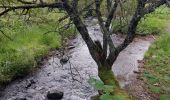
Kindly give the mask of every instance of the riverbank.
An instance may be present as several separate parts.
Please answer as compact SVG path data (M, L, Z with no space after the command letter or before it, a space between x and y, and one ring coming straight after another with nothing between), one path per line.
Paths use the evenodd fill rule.
M170 74L170 50L169 52L170 44L169 46L170 40L170 26L169 21L167 21L169 17L168 18L168 14L167 17L162 17L162 19L160 18L159 20L166 20L166 23L164 23L165 27L161 29L159 35L156 35L155 39L156 39L155 41L146 53L143 60L139 61L139 70L140 71L136 72L137 76L137 79L133 82L130 84L126 86L127 91L129 91L129 93L134 99L135 100L169 100L170 96L170 76L169 78ZM159 17L160 16L156 17L159 18Z
M169 28L170 30L170 25L168 22L167 27L164 32L164 34L161 34L154 43L146 54L145 57L145 61L144 65L145 69L143 75L144 81L146 85L145 88L151 93L157 95L157 97L161 100L168 100L170 97L170 63L170 33Z

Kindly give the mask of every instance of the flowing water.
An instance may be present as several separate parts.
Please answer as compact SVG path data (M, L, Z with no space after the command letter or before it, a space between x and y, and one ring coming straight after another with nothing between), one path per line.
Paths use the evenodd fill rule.
M87 82L90 77L97 77L97 73L98 73L96 64L90 55L87 47L79 34L76 39L70 41L70 45L76 47L72 49L66 54L69 56L69 62L66 64L62 66L60 63L60 59L56 56L51 57L46 64L44 64L39 70L34 73L26 77L27 78L17 80L8 85L2 94L0 98L0 100L14 100L14 98L19 97L25 97L29 100L46 100L46 97L47 91L54 89L64 92L64 96L62 100L90 100L90 97L96 95L97 91L92 88ZM150 39L147 38L137 37L126 49L122 51L113 66L113 71L117 77L119 81L121 86L123 87L128 84L134 80L136 75L135 75L134 71L138 71L138 60L142 60L144 56L144 54L148 49L151 43ZM102 36L101 31L95 20L91 21L91 20L85 22L87 23L89 32L91 37L95 40L102 40ZM120 44L123 40L123 36L119 35L113 35L112 38L115 44L116 45ZM56 52L57 56L58 52Z

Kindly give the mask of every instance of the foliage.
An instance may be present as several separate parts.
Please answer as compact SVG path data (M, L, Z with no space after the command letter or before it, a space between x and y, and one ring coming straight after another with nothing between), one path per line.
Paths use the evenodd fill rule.
M114 91L115 86L105 85L101 80L93 78L90 78L88 81L88 83L92 86L97 90L100 91L102 91L103 94L100 96L100 100L114 100L112 99L117 100L125 100L125 98L121 95L114 95L114 96L110 94Z
M124 33L127 33L129 23L135 11L137 5L136 0L126 0L126 2L122 3L121 7L118 7L118 8L115 15L115 20L112 21L112 29L115 31L113 32L117 31L120 31ZM132 6L129 6L130 5Z
M160 98L160 100L169 100L170 98L170 94L169 96L167 95L161 95Z
M158 34L163 33L164 27L165 29L166 23L165 25L166 21L170 18L170 8L169 8L164 5L156 9L156 11L145 16L140 22L138 26L137 33L146 35L147 34Z
M22 77L27 74L31 72L30 71L34 70L37 65L37 61L45 55L52 49L59 48L61 45L61 37L59 33L57 32L52 32L47 34L43 34L49 31L58 30L59 25L57 23L57 20L65 14L60 13L56 13L56 11L49 12L48 9L41 10L37 9L31 11L31 15L19 16L15 15L15 13L10 13L14 15L10 16L6 15L5 18L1 17L0 21L1 23L1 28L5 33L7 35L12 39L12 41L10 40L0 33L0 83L4 83L9 82L14 79L18 77ZM72 27L67 31L63 31L63 36L71 36L73 32L73 28ZM67 20L63 23L59 26L61 26L65 24ZM35 13L39 11L39 14ZM64 34L65 33L70 33L68 34Z
M163 33L163 29L165 28L166 24L165 24L168 19L170 19L170 8L166 7L168 6L163 5L162 6L156 9L156 11L147 15L143 18L141 20L139 23L137 30L137 34L147 35L148 34L156 34ZM128 25L132 15L133 15L135 7L135 3L132 3L129 1L125 3L122 10L118 10L117 14L116 21L115 19L112 23L112 27L114 31L120 31L124 33L127 33ZM133 6L126 6L130 4ZM125 12L130 12L127 14L123 12Z
M170 64L170 44L169 46L170 40L170 33L168 32L166 32L166 28L168 21L170 17L170 10L164 5L156 9L156 11L146 16L145 17L140 23L138 27L138 33L150 34L158 34L159 36L157 40L154 43L149 49L147 53L145 55L145 71L143 75L145 83L146 83L146 88L152 93L158 94L160 96L160 100L168 100L169 98L170 90L169 86L170 87Z

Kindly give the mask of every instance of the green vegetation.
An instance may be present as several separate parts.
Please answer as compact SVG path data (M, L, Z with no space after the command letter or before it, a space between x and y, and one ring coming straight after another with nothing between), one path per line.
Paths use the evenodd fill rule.
M95 89L99 91L100 96L96 96L91 99L94 100L100 100L98 99L103 100L130 100L132 99L128 94L126 91L121 88L120 87L118 82L114 76L113 77L113 73L112 71L107 69L108 68L103 67L103 68L98 69L103 71L99 71L99 73L98 73L101 80L96 79L94 78L90 78L88 82L89 82L89 84L93 86Z
M140 27L139 25L139 30L145 30L143 31L147 34L154 33L159 33L159 35L157 39L146 54L145 57L145 71L143 75L145 83L146 83L146 88L152 93L154 93L160 96L160 100L169 100L170 96L170 43L170 31L166 32L165 25L166 27L168 22L168 28L170 24L169 24L168 20L170 19L170 9L169 9L164 6L163 6L158 9L157 9L155 13L148 15L146 19L146 22L141 22ZM160 12L162 13L157 13Z
M163 30L166 26L167 19L168 21L170 17L170 9L164 5L160 7L156 10L156 11L147 15L143 18L142 19L138 25L137 32L137 34L145 35L150 34L158 34L163 33ZM112 22L112 26L115 32L116 31L120 31L124 33L127 33L128 25L132 15L134 12L135 4L131 6L133 7L128 8L129 4L134 4L132 3L127 3L127 6L126 4L122 7L124 7L123 11L125 12L127 11L131 13L126 14L118 12L117 14L118 18Z
M170 16L170 9L168 8L164 5L162 6L157 9L156 10L156 11L145 16L145 18L143 18L140 22L138 26L137 33L142 34L146 34L144 35L149 34L157 34L164 33L164 29L166 26L167 20L169 20Z
M90 78L89 81L88 81L91 86L93 86L96 90L101 91L104 93L102 94L104 95L100 96L100 100L112 100L112 97L110 93L114 91L113 88L115 87L108 85L104 85L104 83L100 80L94 78Z
M161 94L170 94L170 48L170 33L168 33L160 36L151 47L147 53L145 57L146 63L145 61L145 66L146 70L144 74L145 80L150 91L154 93Z
M170 17L170 9L164 5L156 9L156 11L147 15L143 18L142 19L139 24L137 30L137 32L135 33L144 35L151 34L158 34L163 33L163 30L166 26L167 19L168 21ZM124 6L125 12L128 8L128 14L124 14L122 11L117 13L117 16L119 16L119 19L115 20L112 22L112 26L115 31L117 31L121 30L121 32L126 33L127 33L127 28L128 30L127 25L128 25L131 18L131 16L134 12L134 10L132 8L135 8L135 5L131 5L133 6L130 8L126 7L126 5Z
M22 77L27 74L34 69L37 65L37 60L48 54L48 52L52 49L59 48L61 45L61 37L59 33L57 32L52 32L47 34L43 34L48 31L52 31L53 30L58 31L59 24L58 26L57 20L65 14L61 13L54 13L54 11L48 12L47 8L44 10L36 10L32 11L31 16L29 19L28 16L16 16L14 15L3 18L0 19L2 29L5 33L5 34L9 36L12 40L8 39L4 35L0 33L0 83L4 83L9 82L14 79L18 77ZM73 33L71 28L66 32L65 30L62 34L69 36ZM36 12L40 12L37 16ZM63 33L68 33L70 34L65 34ZM60 23L60 27L62 26Z
M118 87L115 85L105 85L103 81L93 78L90 78L89 81L88 81L90 85L94 87L94 88L102 93L103 94L99 97L96 96L93 100L99 100L98 98L100 98L100 100L127 100L131 100L131 99L126 97L124 94L125 93L121 93L122 91L119 90L119 94L116 92L118 92L116 88Z

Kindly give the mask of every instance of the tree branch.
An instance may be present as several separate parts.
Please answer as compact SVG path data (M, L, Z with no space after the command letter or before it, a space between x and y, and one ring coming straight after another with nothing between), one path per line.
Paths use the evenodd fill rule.
M140 16L143 16L154 11L155 11L156 8L162 5L167 3L167 0L160 0L158 1L157 1L153 3L147 7L143 9L142 13L144 13Z
M109 31L109 28L115 13L118 5L118 0L115 0L115 3L114 4L110 10L109 14L108 14L105 26Z
M5 10L0 13L0 16L4 15L4 14L9 12L10 11L18 9L27 9L40 8L47 8L45 7L52 8L63 8L63 4L61 3L52 3L50 4L39 4L29 5L15 6L0 6L0 8L4 8Z
M84 11L85 11L96 2L93 2L91 3L78 12L80 16ZM60 22L61 22L66 19L69 18L69 15L67 15L63 17L58 20Z
M0 32L7 38L12 41L14 40L9 36L5 34L1 29Z
M118 52L119 52L126 48L133 40L134 39L136 30L138 23L141 19L145 15L154 11L155 11L156 8L166 3L166 2L165 0L161 0L157 1L151 5L147 7L145 7L145 5L147 1L148 0L138 0L138 6L136 11L133 17L132 18L128 28L128 33L124 41L121 45L117 47Z
M73 22L75 25L77 29L81 35L83 39L87 45L87 46L92 57L96 62L97 64L101 64L101 63L98 58L96 52L96 46L93 41L89 35L88 31L85 24L83 23L77 11L78 10L76 10L68 4L67 0L62 0L64 7L70 17L70 18Z
M108 44L109 46L109 52L110 52L109 56L115 53L115 47L111 38L109 28L106 27L106 23L104 26L104 20L103 22L102 16L100 10L100 6L102 1L98 0L96 0L96 13L100 27L101 27L103 35L103 57L106 61L107 60L106 57L107 59L107 54ZM114 12L115 11L110 11L109 15L115 15L113 14ZM109 17L108 21L109 20L110 21L113 19ZM113 10L113 8L111 9Z

